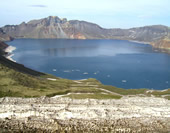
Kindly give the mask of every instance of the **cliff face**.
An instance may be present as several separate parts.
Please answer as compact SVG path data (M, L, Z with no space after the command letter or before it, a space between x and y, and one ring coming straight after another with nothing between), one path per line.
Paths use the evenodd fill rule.
M4 30L0 28L0 41L8 41L12 40L12 37L11 37L3 31Z
M50 16L50 17L38 20L33 20L27 23L23 23L19 25L8 25L4 27L3 28L3 29L5 32L13 37L18 38L64 38L77 39L96 38L105 38L103 37L102 36L102 28L95 24L90 23L82 21L73 20L69 21L66 20L68 19L61 19L57 17L54 17Z
M3 50L9 46L5 43L0 41L0 49Z
M161 25L155 25L153 26L147 26L143 27L135 28L130 29L131 33L130 37L134 39L134 40L143 41L150 42L158 40L168 35L168 27Z
M157 40L158 40L168 34L168 27L160 25L150 26L141 27L128 29L105 29L95 24L83 21L73 20L67 21L67 19L61 19L57 17L49 16L50 17L38 20L33 20L27 23L24 22L19 25L8 25L2 28L4 32L11 36L15 38L59 38L80 39L121 39L141 41L150 42Z
M0 56L3 55L7 54L6 53L4 50L9 46L3 42L0 41Z
M158 40L152 42L151 45L156 48L165 49L170 49L170 28L168 28L168 34L164 37Z
M151 43L153 47L157 48L166 49L170 49L170 40L168 39L163 39L159 40L155 42Z
M126 29L112 29L108 30L110 33L110 38L115 39L132 40L136 41L151 42L157 40L158 40L163 37L167 35L168 33L168 27L161 25L152 25L154 26L149 26L141 27Z

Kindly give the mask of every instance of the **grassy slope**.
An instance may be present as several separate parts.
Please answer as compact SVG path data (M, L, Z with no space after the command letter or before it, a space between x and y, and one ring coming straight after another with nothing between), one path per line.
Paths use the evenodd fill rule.
M54 76L42 73L37 72L33 70L27 68L22 65L12 62L1 56L0 57L0 97L8 96L17 97L31 97L48 96L52 96L70 93L95 93L98 98L97 94L101 93L103 91L98 90L94 87L93 87L86 85L80 85L77 83L71 80L64 79L58 78ZM52 78L57 80L55 81L47 80L47 78Z
M2 56L0 56L0 97L10 96L13 97L32 97L47 96L51 97L51 96L68 94L67 97L69 97L79 99L87 98L106 99L118 99L125 95L136 95L143 94L148 96L152 95L159 96L164 96L169 99L170 89L166 91L163 92L157 91L146 93L147 89L128 89L128 90L115 87L111 86L102 85L100 82L95 79L91 79L80 81L73 81L71 80L58 78L54 76L38 72L25 67L23 65L19 64L13 62L8 60ZM47 78L52 78L57 80L55 81L47 80ZM107 90L110 92L108 92L103 90Z

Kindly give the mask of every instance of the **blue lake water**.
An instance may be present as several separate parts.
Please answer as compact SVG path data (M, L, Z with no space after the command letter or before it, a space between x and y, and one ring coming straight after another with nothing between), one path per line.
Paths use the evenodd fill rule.
M14 54L13 59L19 63L23 64L28 67L42 72L48 73L64 78L76 80L80 79L95 78L102 82L103 84L115 86L128 89L133 88L165 89L170 88L170 54L162 53L153 49L150 45L121 40L80 40L58 39L17 39L7 43L18 48L13 52Z

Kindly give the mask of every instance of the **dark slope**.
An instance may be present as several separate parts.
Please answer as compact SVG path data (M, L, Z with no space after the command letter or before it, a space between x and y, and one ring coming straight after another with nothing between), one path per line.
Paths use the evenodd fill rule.
M8 54L4 52L4 49L8 47L8 45L3 42L0 42L0 63L19 72L20 72L32 75L34 76L38 76L45 75L44 73L38 72L31 69L25 67L24 65L16 63L12 61L11 61L4 57L5 56Z
M0 41L0 55L6 55L7 54L4 50L9 46L3 42Z
M0 63L6 66L7 67L8 67L17 71L20 72L34 76L41 76L46 74L39 72L38 72L34 70L28 68L21 64L16 63L5 58L4 56L0 55Z
M4 32L2 28L0 28L0 41L11 41L13 38Z

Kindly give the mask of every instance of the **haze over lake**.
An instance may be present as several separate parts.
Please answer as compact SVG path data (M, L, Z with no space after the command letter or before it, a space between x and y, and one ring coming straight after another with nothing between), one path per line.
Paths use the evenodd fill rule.
M103 84L115 86L128 89L133 88L165 89L170 87L170 55L153 49L150 45L121 40L80 40L58 39L18 39L7 43L18 48L13 52L14 54L13 59L17 62L23 64L27 67L31 68L35 70L55 75L59 77L71 79L76 80L80 79L95 78L102 82Z

